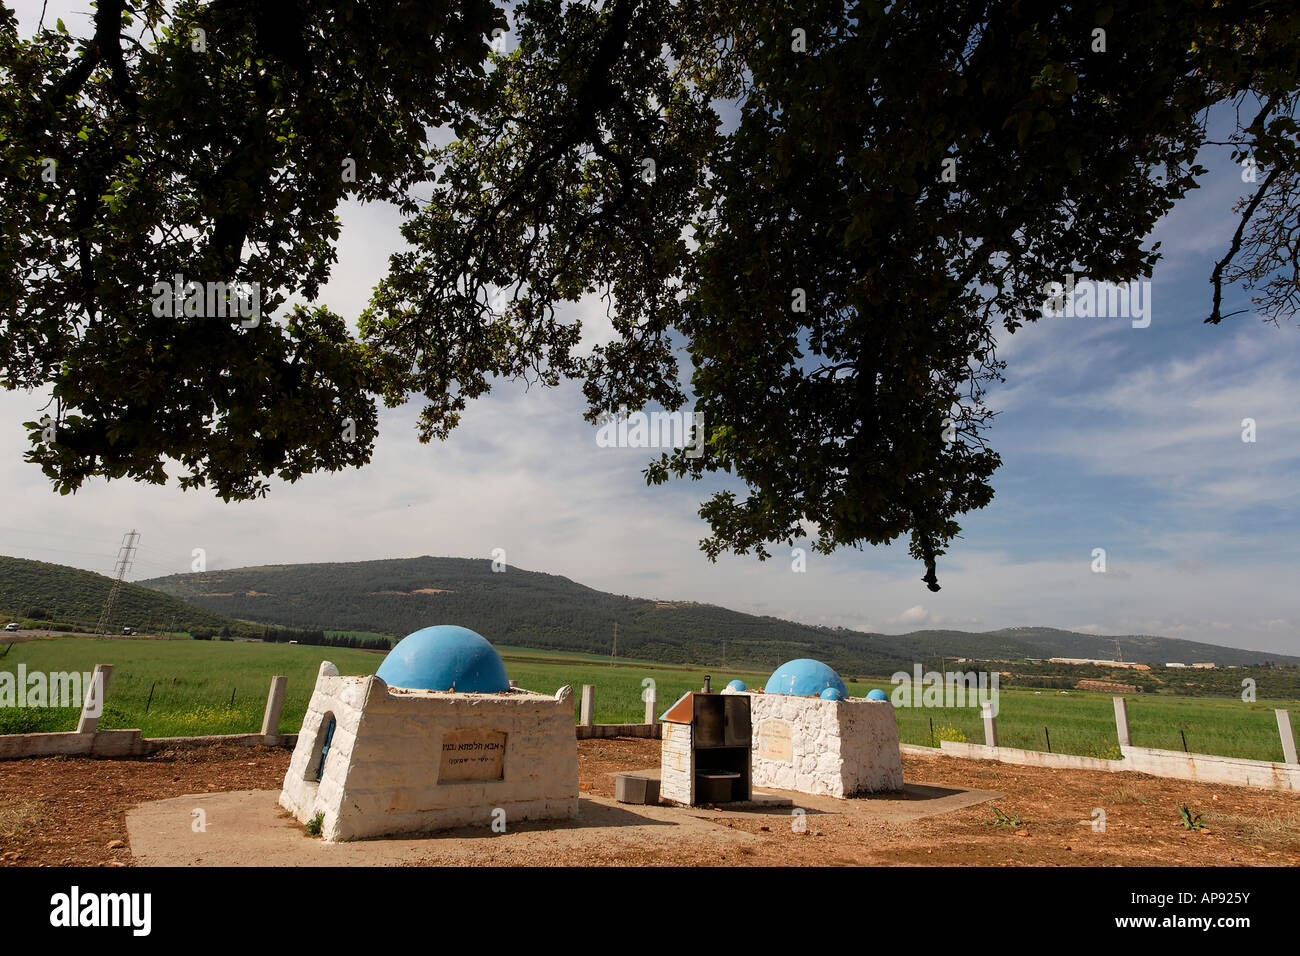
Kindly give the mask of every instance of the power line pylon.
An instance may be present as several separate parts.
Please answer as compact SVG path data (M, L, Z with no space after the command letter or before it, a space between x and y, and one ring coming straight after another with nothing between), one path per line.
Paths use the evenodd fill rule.
M106 632L113 605L125 577L132 565L139 535L137 531L133 529L124 535L123 542L119 549L116 567L116 576L94 632L97 636Z

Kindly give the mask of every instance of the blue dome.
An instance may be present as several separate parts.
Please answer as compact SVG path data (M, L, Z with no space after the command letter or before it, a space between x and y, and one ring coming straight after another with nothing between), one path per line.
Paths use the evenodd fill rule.
M737 680L732 680L726 685L728 689L739 692L743 692L747 690L747 686L743 681Z
M821 691L820 696L821 699L836 701L844 699L845 695L839 689L832 687L827 687Z
M877 689L873 689L866 695L866 699L874 701L884 701L888 700L888 696L883 690Z
M843 696L847 696L847 688L837 673L825 663L811 659L798 659L787 662L776 669L772 674L765 687L765 693L772 693L799 696L818 696L826 688L834 688Z
M454 625L438 625L417 630L397 643L387 655L375 674L392 687L472 693L492 693L508 691L509 683L504 665L499 655L487 640L472 630Z

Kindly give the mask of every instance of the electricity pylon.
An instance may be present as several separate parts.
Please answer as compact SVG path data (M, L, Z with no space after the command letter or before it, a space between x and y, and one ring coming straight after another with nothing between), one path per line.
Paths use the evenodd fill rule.
M103 634L107 629L113 605L122 583L132 564L137 542L139 537L138 532L133 529L124 536L122 545L119 549L116 567L116 576L94 632L97 635Z

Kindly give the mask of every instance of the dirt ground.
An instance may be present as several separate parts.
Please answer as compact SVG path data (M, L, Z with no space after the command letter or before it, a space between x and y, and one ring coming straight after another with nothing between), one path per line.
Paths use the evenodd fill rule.
M521 826L509 839L454 833L427 841L405 862L546 865L634 864L983 865L1300 865L1300 797L1294 794L1118 774L1022 767L936 756L903 756L905 780L954 791L993 791L1004 796L928 816L923 802L911 813L906 801L839 800L790 795L806 813L804 832L796 832L790 808L744 812L707 808L655 808L649 817L636 818L612 804L614 772L645 769L658 764L658 741L620 739L579 741L580 781L586 823L555 829L539 823ZM0 762L0 866L133 865L125 814L133 806L190 794L279 790L290 756L287 751L234 747L176 748L138 761L47 758ZM1177 804L1203 815L1204 830L1190 831L1181 825ZM1098 809L1105 812L1105 831L1093 830ZM1005 813L1009 825L995 824L993 806ZM545 839L527 836L537 830L549 831ZM656 832L664 838L647 841L643 834ZM918 790L908 800L925 800Z
M125 820L126 810L137 804L168 797L240 789L273 789L282 786L290 755L289 751L233 746L172 748L143 759L97 760L81 757L55 757L0 761L0 865L43 866L98 865L131 865Z
M1300 796L1288 793L1164 779L1132 773L1117 774L1024 767L949 757L903 755L904 780L957 789L996 791L1006 795L992 804L1022 823L1013 827L996 825L988 803L900 823L858 820L852 808L872 801L816 801L818 806L845 806L846 813L807 813L805 834L793 833L787 811L770 819L712 811L724 824L762 835L763 841L749 852L742 850L740 862L757 864L946 865L1081 865L1112 866L1203 865L1294 866L1300 864ZM580 778L593 784L594 793L613 797L613 778L605 775L628 766L651 767L658 762L658 741L594 741L580 743ZM1176 806L1181 802L1202 816L1205 830L1185 830ZM1105 810L1105 832L1092 829L1096 808Z

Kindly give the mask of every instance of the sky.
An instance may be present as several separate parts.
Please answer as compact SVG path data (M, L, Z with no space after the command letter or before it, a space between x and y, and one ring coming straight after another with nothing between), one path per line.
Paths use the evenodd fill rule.
M37 467L22 461L27 439L21 423L40 416L43 395L0 392L0 553L111 572L124 531L140 531L140 549L129 580L190 571L194 549L204 549L208 570L263 564L358 560L427 555L490 558L501 548L508 566L563 575L594 588L641 597L698 601L810 623L892 633L937 627L982 630L1031 624L1106 634L1144 633L1300 654L1300 588L1295 584L1300 521L1300 326L1269 327L1249 312L1209 327L1210 272L1235 227L1232 205L1249 187L1223 149L1207 148L1200 161L1211 173L1155 229L1164 256L1152 279L1150 325L1138 329L1126 318L1046 318L999 341L1007 381L990 392L988 403L999 412L988 438L1004 463L993 477L994 503L965 517L962 535L939 562L940 592L928 592L905 544L808 555L803 573L780 546L769 561L727 555L711 564L697 545L709 530L697 515L704 483L645 484L646 449L599 447L577 384L547 390L506 381L469 407L448 441L421 445L414 434L419 402L381 413L381 434L369 467L275 484L264 501L224 504L208 492L95 480L72 496L57 496ZM400 244L398 215L384 206L345 204L338 265L320 300L353 321ZM613 334L599 307L587 302L577 307L588 347ZM47 21L59 15L78 33L82 5L50 3ZM18 3L22 26L34 27L41 3ZM1250 307L1245 292L1231 290L1224 311ZM1246 417L1255 420L1255 442L1241 440ZM1106 571L1094 572L1098 548L1105 550Z

